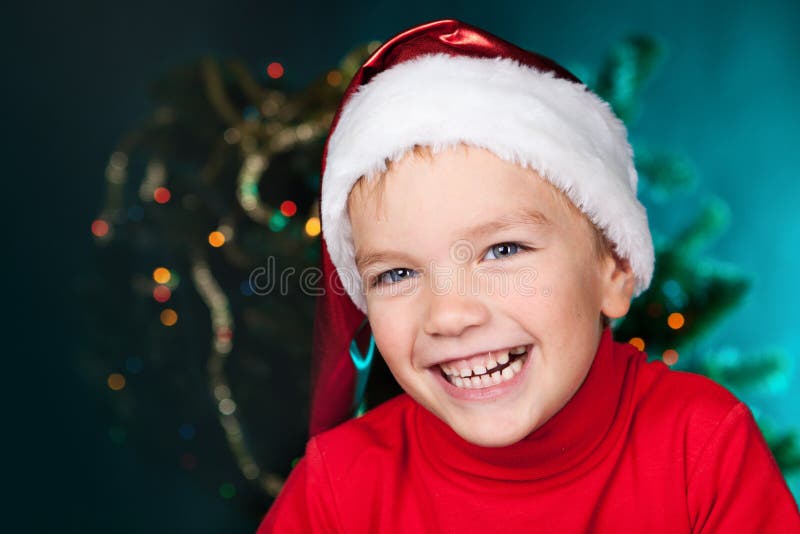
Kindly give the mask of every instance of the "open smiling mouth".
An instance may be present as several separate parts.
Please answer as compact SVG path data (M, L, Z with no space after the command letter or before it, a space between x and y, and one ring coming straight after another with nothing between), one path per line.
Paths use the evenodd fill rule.
M442 376L452 385L464 389L476 389L490 387L513 379L515 375L519 373L531 349L531 345L517 346L506 352L499 354L496 359L490 356L485 365L478 365L470 369L459 369L455 365L446 363L439 365Z

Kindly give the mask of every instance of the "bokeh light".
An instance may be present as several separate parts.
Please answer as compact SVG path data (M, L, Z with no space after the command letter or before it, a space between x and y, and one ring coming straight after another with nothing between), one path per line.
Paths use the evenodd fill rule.
M223 135L225 142L229 144L233 144L238 143L241 139L241 134L237 128L231 127L226 130Z
M165 187L159 187L154 190L153 195L155 202L161 204L165 204L171 199L171 194L169 190Z
M274 79L277 79L282 77L284 73L284 69L282 65L278 62L271 62L267 68L267 72L268 76Z
M166 302L170 299L171 295L171 290L165 285L157 285L153 290L153 296L156 301L160 303Z
M312 217L307 220L305 226L305 230L306 234L312 237L315 237L320 234L321 228L320 221L318 217Z
M230 389L226 385L221 384L214 387L214 394L217 399L220 400L230 397L231 393Z
M234 413L236 409L236 403L232 399L228 398L223 398L218 404L218 408L220 412L224 415L230 415Z
M119 373L113 373L108 376L107 380L107 384L109 388L115 391L121 390L125 387L126 383L125 377Z
M297 136L298 140L305 141L309 140L313 136L314 130L309 124L305 123L297 126L295 131Z
M168 308L163 310L160 314L160 320L163 325L168 326L172 326L176 324L178 319L177 313L171 308Z
M167 268L163 267L159 267L154 269L152 277L154 281L159 284L165 284L170 281L171 276L171 272Z
M662 355L662 359L666 365L671 366L676 364L678 360L679 356L678 352L673 349L666 349Z
M175 271L170 271L170 277L169 281L165 283L173 292L177 288L180 283L180 278L179 274Z
M185 440L191 440L195 435L195 429L193 425L189 423L185 423L179 426L178 432L180 437Z
M336 87L340 85L342 81L342 77L341 73L337 70L332 70L327 73L326 79L327 83L331 86Z
M268 224L270 229L274 232L278 232L282 230L287 226L288 220L282 213L276 212L270 219Z
M683 315L678 312L674 312L669 315L667 321L669 327L676 330L681 328L685 323L685 319Z
M284 216L289 217L295 215L297 211L296 203L290 200L285 200L287 201L282 202L280 206L280 211Z
M93 235L97 237L103 237L107 235L109 228L109 226L107 222L101 219L97 219L92 222L91 229Z
M211 246L217 248L222 246L225 242L225 237L223 233L219 231L212 231L208 237L208 241Z
M631 339L628 342L640 351L644 351L645 347L645 343L643 339L639 337L635 337Z
M221 497L225 499L229 499L234 497L236 493L235 488L232 483L224 483L219 486L219 493Z
M252 296L254 293L250 283L249 280L245 280L240 283L240 293L245 296Z

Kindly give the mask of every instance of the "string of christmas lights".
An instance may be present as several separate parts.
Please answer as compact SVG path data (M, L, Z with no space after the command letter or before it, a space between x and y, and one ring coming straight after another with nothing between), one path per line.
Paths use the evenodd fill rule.
M225 63L236 83L230 84L217 61L205 58L200 64L203 92L222 127L198 175L198 183L208 186L226 178L233 149L238 152L239 168L236 173L235 196L240 212L254 223L267 228L272 239L289 228L298 211L298 203L286 198L275 208L264 197L265 177L273 159L307 144L323 140L334 114L330 105L319 106L309 114L309 107L294 101L280 90L262 87L239 61ZM134 222L145 222L146 206L162 206L166 209L199 209L201 190L175 194L176 190L185 189L185 184L169 185L169 163L157 153L148 158L141 182L136 189L138 200L127 196L130 155L138 151L147 152L143 146L149 134L180 124L180 113L162 105L141 129L126 135L111 155L105 170L106 192L103 205L90 228L98 245L109 245L115 235L115 228ZM247 441L231 384L226 372L226 363L234 349L234 326L229 297L214 276L202 249L195 248L189 266L192 286L207 308L211 319L212 333L206 368L209 392L231 453L244 478L257 483L269 495L276 497L283 483L283 477L261 467ZM205 242L212 249L222 249L243 259L247 254L236 252L236 226L242 222L234 212L219 213L214 229L205 236L197 236L194 242ZM345 81L381 43L372 42L354 52L344 60L340 68L329 71L324 79L330 95L326 101L338 102ZM177 269L158 266L152 272L152 288L147 291L158 304L167 304L180 279ZM320 232L319 203L316 197L310 204L305 219L299 223L306 246L314 246ZM178 323L177 311L164 307L158 315L161 325L175 327ZM108 374L107 385L112 391L122 391L126 386L124 373ZM277 80L284 75L281 63L273 62L266 68L269 79ZM233 494L233 486L223 483L220 492L225 498ZM232 88L240 90L247 100L246 106L233 93ZM183 456L182 463L193 467L197 459ZM251 288L243 288L244 294L252 294Z

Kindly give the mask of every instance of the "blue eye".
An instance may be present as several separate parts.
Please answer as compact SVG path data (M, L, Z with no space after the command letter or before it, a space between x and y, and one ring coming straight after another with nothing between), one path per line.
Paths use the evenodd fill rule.
M495 255L495 259L500 259L511 256L517 254L519 251L527 249L525 247L516 243L512 243L501 243L494 245L487 250L487 256L490 252ZM492 257L487 259L493 259Z
M391 281L390 283L395 283L410 277L410 275L413 271L409 269L403 268L395 268L387 271L375 277L371 283L371 287L374 287L384 282L386 276L388 276Z

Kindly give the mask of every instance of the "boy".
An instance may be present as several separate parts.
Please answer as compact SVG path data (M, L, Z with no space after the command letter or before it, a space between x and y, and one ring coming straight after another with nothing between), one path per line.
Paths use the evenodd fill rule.
M258 532L694 532L800 532L800 513L748 408L725 389L702 376L673 371L627 344L614 342L608 324L628 311L631 298L649 286L655 259L645 211L636 198L637 177L624 126L606 104L557 64L460 21L442 20L411 28L387 42L368 59L351 82L334 120L323 157L322 195L324 294L318 302L314 344L315 369L310 442ZM371 339L405 393L346 423L359 403L368 360L352 345L367 317Z

